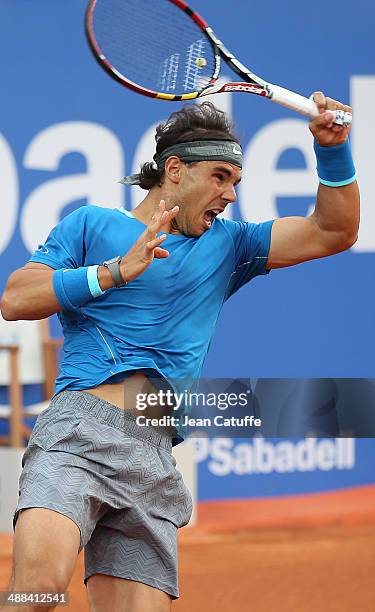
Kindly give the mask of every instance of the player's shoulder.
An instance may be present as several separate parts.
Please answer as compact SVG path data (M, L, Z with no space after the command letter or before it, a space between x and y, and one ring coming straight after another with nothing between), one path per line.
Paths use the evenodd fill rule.
M255 225L255 224L247 222L227 219L223 218L216 218L215 222L216 229L219 231L225 232L233 237L243 232L247 227Z
M77 209L76 211L79 215L79 213L88 218L98 219L103 218L109 218L113 217L115 212L118 209L103 206L95 204L87 204Z
M106 221L110 219L115 218L115 212L117 209L92 204L88 204L77 208L75 210L64 217L64 220L72 223L85 224L94 225L101 220Z
M228 244L228 240L232 245L233 249L236 250L239 237L243 233L243 229L241 228L242 222L227 219L219 217L217 217L214 222L212 227L210 231L215 235L217 241L222 242Z
M227 235L231 237L232 241L236 249L245 242L250 244L257 243L262 243L269 244L270 242L271 231L274 220L257 223L252 222L223 219L216 219L215 224L218 222L218 231L220 227Z
M262 229L273 223L273 221L267 221L259 223L248 221L236 220L232 220L220 218L216 218L215 224L218 223L219 227L223 228L226 231L234 235L240 234L244 232L248 232L247 233Z
M88 236L104 232L116 233L118 226L118 218L120 215L115 209L94 205L89 204L76 208L75 210L64 216L56 226L54 230L63 236L69 237L69 240L80 240L82 236Z
M220 226L227 231L235 231L238 227L243 222L219 217L220 218L216 218L215 223L216 223Z

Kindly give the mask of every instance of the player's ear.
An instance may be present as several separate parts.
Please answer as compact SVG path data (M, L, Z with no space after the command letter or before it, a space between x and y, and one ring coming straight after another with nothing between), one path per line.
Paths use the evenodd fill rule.
M165 176L174 183L177 184L179 183L182 175L182 171L184 164L181 159L176 156L171 156L166 160L165 167Z

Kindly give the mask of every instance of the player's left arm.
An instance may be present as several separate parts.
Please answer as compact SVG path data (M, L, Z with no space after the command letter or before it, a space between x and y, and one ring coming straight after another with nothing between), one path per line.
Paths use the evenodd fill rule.
M338 253L349 248L356 242L359 223L359 209L360 199L357 181L341 186L329 186L323 183L319 184L314 212L308 217L287 217L278 219L273 223L270 249L267 269L290 266L306 261ZM324 148L322 152L325 158L328 153L328 175L331 171L334 179L344 177L348 159L344 157L344 147L329 148L346 143L351 128L332 124L332 114L326 111L340 109L351 112L351 107L342 104L330 98L326 98L323 93L317 92L313 95L321 114L310 122L309 127L317 143Z

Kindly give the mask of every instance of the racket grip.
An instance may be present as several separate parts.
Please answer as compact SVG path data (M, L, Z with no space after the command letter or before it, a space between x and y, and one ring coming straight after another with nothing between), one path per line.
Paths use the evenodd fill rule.
M317 117L319 114L318 107L314 101L294 92L288 90L279 86L269 84L270 99L277 103L311 118ZM351 113L340 110L333 111L336 116L334 120L334 124L349 126L352 121L352 117Z

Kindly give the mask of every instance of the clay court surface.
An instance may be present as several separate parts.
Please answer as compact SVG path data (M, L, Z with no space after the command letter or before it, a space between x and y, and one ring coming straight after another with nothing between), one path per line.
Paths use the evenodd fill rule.
M218 502L200 504L199 513L200 527L186 528L180 532L180 575L181 597L171 608L177 612L240 612L244 611L269 612L372 612L375 608L375 487L359 487L350 491L288 498L282 500L270 499L259 501ZM88 611L83 581L83 559L81 554L69 590L71 604L61 609L77 612ZM0 538L0 589L5 589L10 572L12 537L3 535Z

